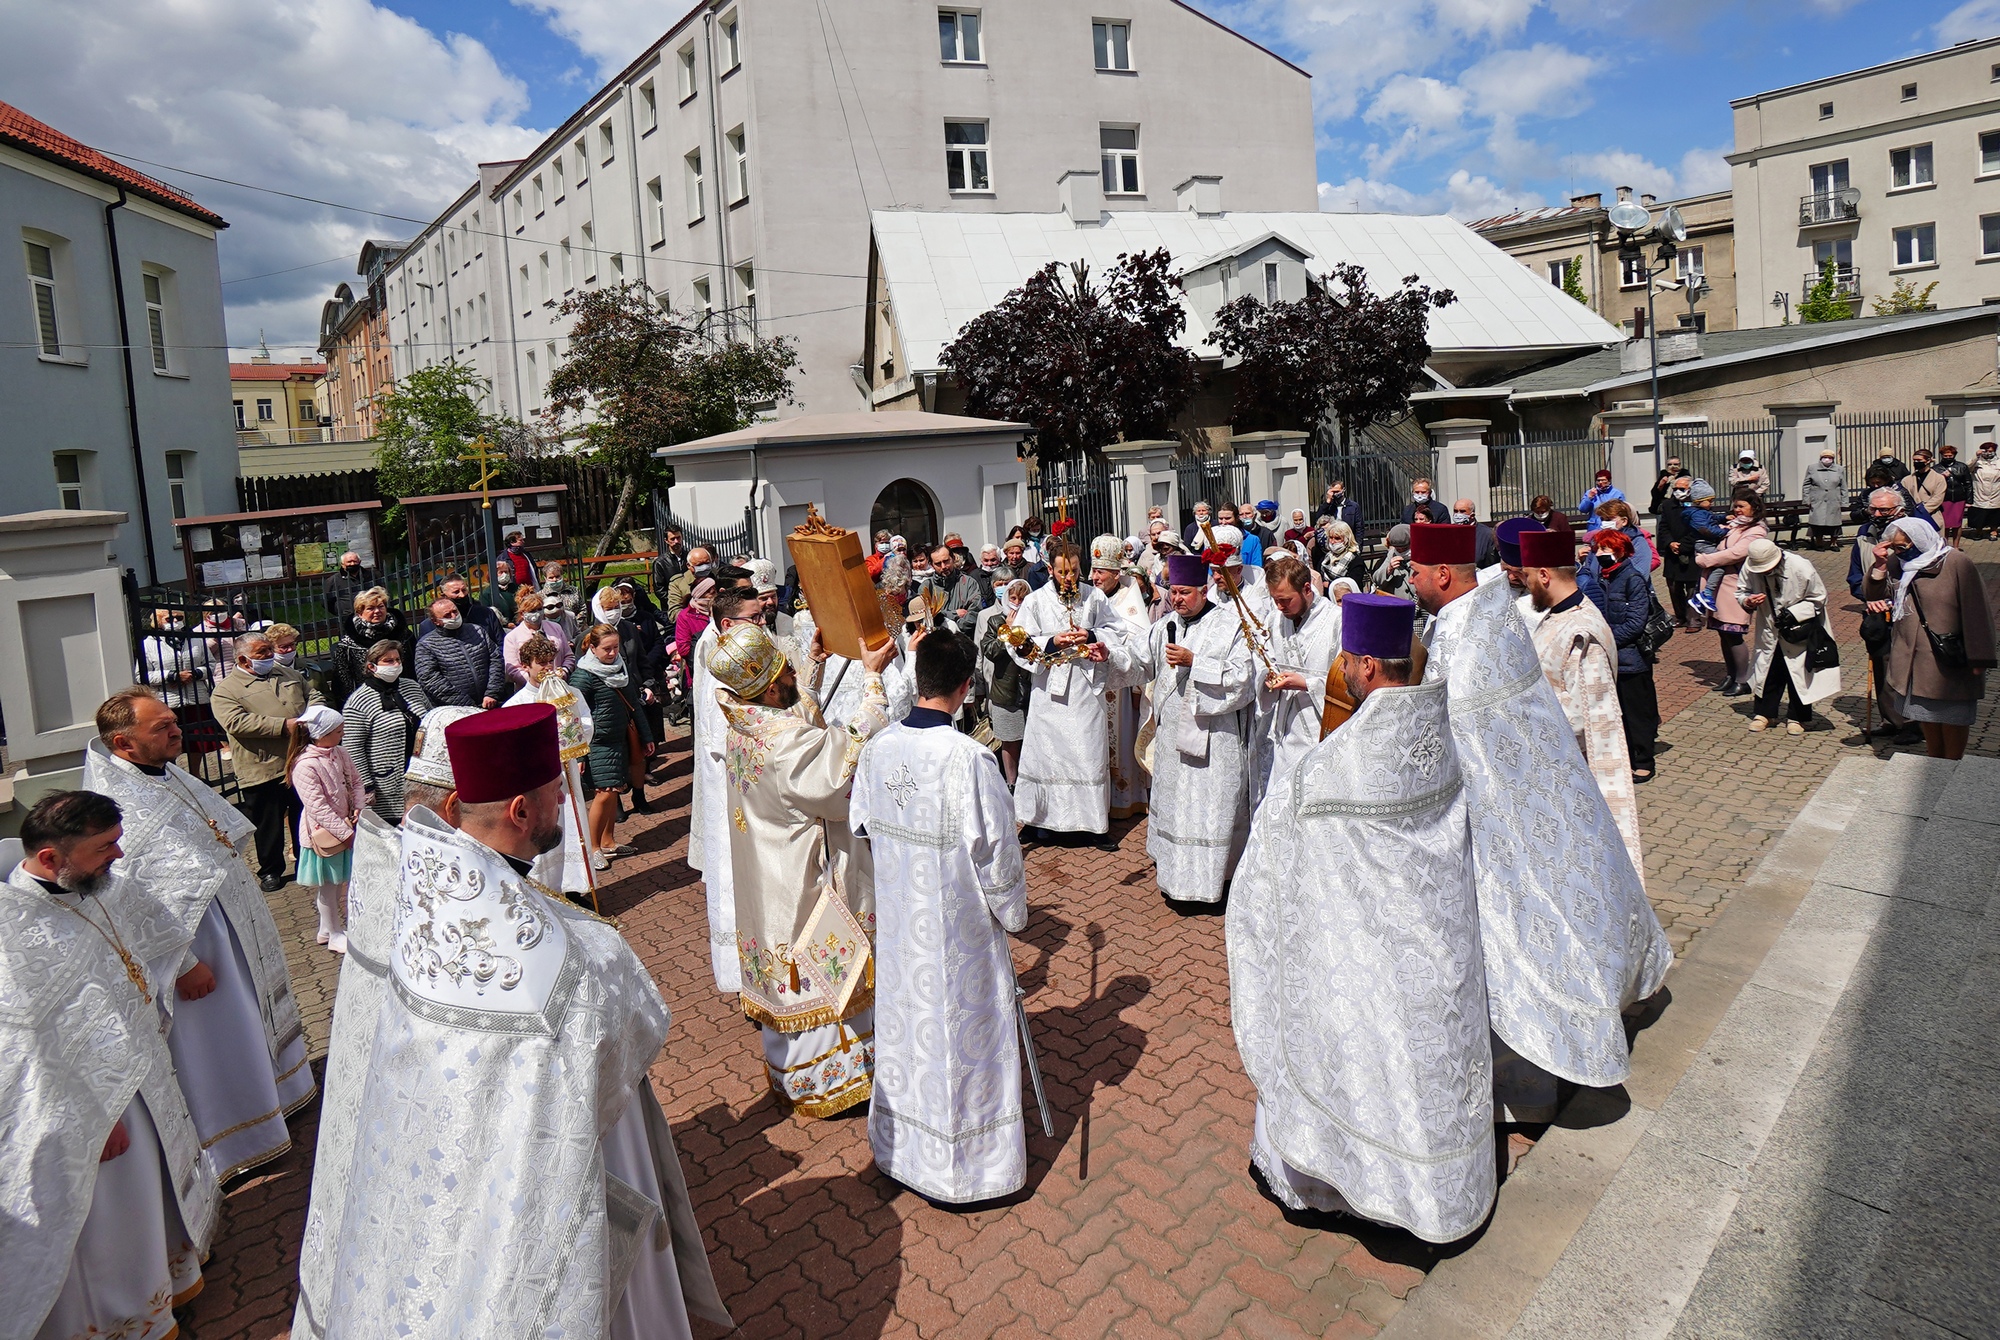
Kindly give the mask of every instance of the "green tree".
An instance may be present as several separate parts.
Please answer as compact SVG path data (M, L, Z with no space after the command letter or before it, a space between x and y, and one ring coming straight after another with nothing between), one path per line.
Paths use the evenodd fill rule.
M1847 297L1842 294L1836 261L1828 256L1821 265L1819 277L1798 304L1797 315L1800 323L1820 323L1850 319L1856 314Z
M1566 268L1562 288L1566 296L1587 307L1589 306L1589 301L1582 284L1581 275L1584 257L1580 254L1571 260Z
M661 448L747 426L761 410L792 399L791 372L798 362L794 341L784 337L748 342L713 334L714 319L683 321L642 283L579 292L563 302L558 314L571 319L569 354L549 375L546 421L552 433L580 436L586 455L609 468L622 481L609 531L597 542L596 557L608 553L628 523L637 497L666 477L656 453Z
M1934 310L1935 304L1931 301L1933 292L1939 285L1938 281L1932 281L1918 291L1912 281L1905 277L1896 280L1891 294L1886 297L1878 297L1871 300L1872 314L1878 316L1906 314Z
M454 362L417 369L398 380L393 389L379 396L377 476L382 498L394 501L383 519L392 526L400 523L401 498L467 491L477 486L478 465L459 460L471 442L483 435L493 444L514 454L529 448L524 439L532 437L519 422L491 415L482 407L491 385L472 369Z

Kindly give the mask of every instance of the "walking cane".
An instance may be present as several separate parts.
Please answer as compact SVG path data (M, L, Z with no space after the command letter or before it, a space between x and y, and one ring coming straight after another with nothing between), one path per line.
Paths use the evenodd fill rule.
M1053 1126L1025 1006L1025 992L1016 982L1015 997L1017 1020L1023 1044L1024 1053L1045 1136L1053 1137Z
M1874 663L1871 656L1868 666L1865 701L1864 730L1864 741L1872 739L1872 712L1874 700Z

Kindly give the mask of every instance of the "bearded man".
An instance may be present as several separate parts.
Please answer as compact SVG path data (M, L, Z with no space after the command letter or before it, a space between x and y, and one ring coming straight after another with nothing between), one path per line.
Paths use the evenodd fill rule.
M1251 737L1250 804L1253 816L1269 791L1283 792L1285 776L1320 738L1327 677L1339 648L1341 620L1340 602L1317 595L1309 568L1292 554L1280 554L1266 564L1266 587L1277 616L1269 627L1273 669L1256 677L1256 719Z

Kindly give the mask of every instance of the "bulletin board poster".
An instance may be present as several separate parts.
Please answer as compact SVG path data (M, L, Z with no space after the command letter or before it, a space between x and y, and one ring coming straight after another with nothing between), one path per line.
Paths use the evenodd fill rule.
M185 519L177 522L192 589L208 590L313 578L332 573L347 552L357 553L364 566L375 567L379 550L379 502Z
M509 533L521 531L530 554L557 556L567 545L566 484L493 490L488 494L473 493L404 498L402 504L413 564L425 567L438 553L477 553L489 559L485 501L491 500L492 542L497 549Z

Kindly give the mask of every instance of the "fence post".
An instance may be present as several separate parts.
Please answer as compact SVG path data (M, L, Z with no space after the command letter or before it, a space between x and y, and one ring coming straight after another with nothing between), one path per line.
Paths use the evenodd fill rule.
M1655 459L1664 460L1664 451L1656 457L1651 407L1604 410L1599 415L1606 429L1608 461L1604 467L1612 472L1614 486L1621 490L1637 515L1650 506L1651 488L1656 476ZM1557 499L1558 506L1574 507L1576 499ZM1663 434L1669 423L1663 418L1661 425Z
M1111 444L1103 449L1103 454L1111 470L1125 478L1126 515L1120 519L1121 535L1145 536L1147 510L1158 505L1170 526L1178 532L1179 499L1174 459L1180 443L1173 440L1132 440Z
M1237 455L1250 464L1251 497L1239 501L1239 505L1269 499L1278 503L1281 531L1290 523L1281 521L1295 508L1312 509L1314 501L1309 495L1305 451L1310 435L1304 431L1285 430L1256 432L1234 435L1233 442Z
M1427 426L1432 439L1434 460L1433 472L1434 498L1448 507L1459 498L1473 499L1479 519L1490 520L1492 512L1487 467L1486 433L1491 420L1460 418L1436 421Z
M1927 399L1944 422L1940 446L1947 443L1958 447L1960 460L1970 463L1980 442L2000 440L2000 394L1991 391L1942 393L1927 395Z
M1777 425L1779 433L1776 460L1766 463L1767 468L1776 468L1773 494L1781 490L1789 497L1797 497L1807 470L1822 450L1836 450L1835 430L1832 419L1839 402L1796 402L1767 404L1765 408Z

